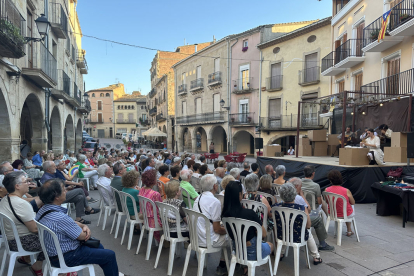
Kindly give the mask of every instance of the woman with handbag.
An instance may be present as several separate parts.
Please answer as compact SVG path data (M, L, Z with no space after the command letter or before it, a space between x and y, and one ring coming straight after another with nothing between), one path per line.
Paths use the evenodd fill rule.
M67 209L60 206L66 199L66 191L64 186L64 182L60 179L51 179L44 183L39 192L39 196L45 205L37 212L36 220L53 231L57 235L66 265L70 267L89 264L98 264L102 269L105 276L115 276L119 275L118 267L116 259L115 252L104 248L98 239L91 238L91 232L88 226L75 221L67 215ZM53 267L59 267L59 259L57 255L56 246L52 244L48 244L51 240L45 239L47 251L50 260Z

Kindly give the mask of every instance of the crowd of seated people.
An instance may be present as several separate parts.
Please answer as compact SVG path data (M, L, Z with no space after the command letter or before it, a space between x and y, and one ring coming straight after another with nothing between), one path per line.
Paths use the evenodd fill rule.
M244 162L241 169L234 163L228 163L224 160L217 160L214 164L214 172L209 169L204 157L186 154L180 156L174 152L162 151L153 153L142 150L105 150L97 148L94 153L75 153L56 154L44 151L32 153L26 152L24 161L4 162L0 164L0 212L10 217L16 225L24 249L28 251L42 251L37 233L33 212L37 213L35 219L57 234L67 265L96 264L100 266L106 275L118 275L118 269L115 253L101 245L97 248L89 248L81 243L91 237L91 232L87 225L91 223L84 216L99 213L100 209L89 206L95 201L89 194L84 181L76 181L76 178L88 178L93 189L99 184L102 188L103 199L107 205L118 204L119 211L123 209L118 194L113 194L111 188L124 192L132 196L136 209L130 199L127 200L127 211L131 219L143 219L143 207L138 195L156 202L164 202L178 209L179 217L169 216L168 222L172 237L177 237L177 223L181 225L182 236L189 237L188 222L183 209L191 207L207 217L210 222L210 233L206 233L205 222L200 219L197 224L197 235L201 246L206 246L208 234L211 238L212 246L218 248L227 247L234 238L229 230L222 225L221 220L225 217L233 217L257 222L262 228L262 236L265 240L272 228L281 229L281 218L275 213L276 221L272 221L271 210L273 206L280 206L305 211L306 217L294 222L298 230L304 223L307 229L314 228L319 243L318 247L310 231L306 231L305 237L315 265L323 262L319 251L331 251L335 248L326 243L327 235L321 216L310 216L312 211L328 212L328 208L322 199L320 186L314 182L315 168L307 165L303 170L304 179L295 178L285 179L286 168L282 166L273 167L268 164L264 169L264 175L260 176L260 169L257 163ZM348 201L347 216L353 216L355 201L350 191L342 187L342 179L339 172L331 171L328 176L332 186L327 191L343 195ZM247 235L247 258L255 261L257 244L262 242L262 258L270 255L276 248L271 242L257 241L257 233L249 229ZM42 275L42 262L47 254L54 266L60 266L54 246L47 246L47 252L40 253L36 262L29 267L33 275ZM241 200L245 199L264 203L268 221L263 221L263 217L255 211L243 208ZM146 209L149 227L155 227L155 221L162 225L160 213L147 204ZM228 274L223 252L215 273L219 275ZM76 211L75 220L68 216L65 208L60 205L66 203L74 203ZM7 226L5 235L12 250L17 250L16 244ZM271 196L278 194L282 201L273 205L270 198L257 192L267 193ZM315 202L308 202L303 191L315 194ZM26 256L18 259L19 263L30 264L30 258ZM67 173L73 164L78 166L78 171L74 174ZM161 233L156 231L153 236L159 243ZM137 223L134 234L139 235L142 231ZM349 223L347 236L354 235ZM9 201L15 209L18 218L11 211ZM224 195L224 202L215 197L219 194ZM294 233L295 241L300 242L300 236ZM247 271L247 267L242 267L244 275ZM282 260L286 249L282 248ZM274 185L278 185L278 191L274 190ZM30 189L36 190L35 196ZM35 183L38 178L40 185Z

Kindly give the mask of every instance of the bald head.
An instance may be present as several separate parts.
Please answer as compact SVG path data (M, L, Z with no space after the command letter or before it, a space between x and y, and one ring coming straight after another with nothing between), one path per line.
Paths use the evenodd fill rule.
M265 168L265 172L268 174L272 174L273 172L273 166L271 165L266 165Z
M13 168L10 163L6 161L6 162L1 163L0 166L0 175L7 175L9 173L14 171Z
M225 172L224 168L220 167L219 166L216 170L216 175L222 178L223 176L224 178Z

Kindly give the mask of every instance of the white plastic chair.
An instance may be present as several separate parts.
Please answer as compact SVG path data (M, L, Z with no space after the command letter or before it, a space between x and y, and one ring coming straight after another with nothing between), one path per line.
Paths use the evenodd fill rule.
M88 178L83 178L75 177L74 180L75 182L82 181L86 182L88 192L89 190L90 192L90 186L89 182L90 184L90 179Z
M143 221L138 218L138 213L135 198L134 200L133 196L127 193L123 192L120 191L119 193L122 205L122 207L126 216L123 233L121 241L122 246L123 242L128 223L130 224L128 243L127 249L130 250L132 241L133 233L135 226L135 224L139 224L142 229L142 225ZM128 209L127 204L127 200L129 199L132 201L133 207L135 211L135 220L131 219ZM143 232L141 232L142 236Z
M270 207L271 206L277 203L278 202L276 197L272 195L267 193L261 192L258 191L257 194L260 195L264 196L266 199L270 198L271 200L271 202L269 202Z
M33 257L42 251L30 252L23 249L18 233L16 226L12 219L11 219L6 215L0 212L0 225L5 245L5 247L2 262L0 271L0 275L5 275L4 273L6 262L7 256L11 257L10 258L7 276L12 276L16 260L17 257L26 256L30 256L31 264L35 263L36 259ZM18 251L11 251L7 240L5 228L5 222L12 228L13 233L13 237L15 240L17 245ZM7 200L6 198L2 200Z
M180 215L179 211L176 207L169 204L159 202L155 202L155 203L159 209L161 221L162 222L163 234L160 241L156 260L154 268L157 268L158 263L160 256L164 240L170 241L170 249L168 267L167 275L171 275L173 266L174 259L176 248L176 244L180 242L184 242L190 239L187 237L183 237L181 233L182 231L180 223ZM171 238L171 233L168 221L172 214L176 219L176 226L177 238Z
M115 207L110 201L108 206L106 201L105 203L104 194L104 193L108 193L105 188L105 187L100 184L97 183L98 193L99 191L100 197L99 207L102 211L104 208L105 212L104 215L104 219L102 227L102 230L104 230L106 225L107 217L111 215L111 211L116 208ZM100 220L103 212L101 211L99 214L98 223L97 221L97 226L99 226ZM113 197L114 201L115 203L115 199Z
M355 232L358 242L360 242L356 224L355 216L351 217L347 217L347 200L342 196L338 194L326 192L323 192L322 195L324 199L327 203L329 207L329 215L327 218L325 227L327 232L328 232L330 221L331 220L337 223L335 225L336 229L337 241L337 245L341 246L342 232L342 223L348 222L352 222L354 227ZM342 200L343 204L343 213L344 217L338 217L336 206L338 200Z
M44 253L47 254L47 250L44 239L46 238L46 242L48 242L49 247L53 240L53 242L55 249L58 254L60 268L53 267L50 261L49 257L46 256L44 263L43 270L43 275L47 276L50 271L50 276L57 276L61 273L67 273L81 271L87 268L90 276L95 276L95 273L93 264L75 266L73 267L68 267L65 262L64 258L59 241L55 233L47 227L36 221L36 223L38 230L39 239Z
M299 276L299 257L300 247L305 246L306 260L309 269L310 269L309 256L307 242L305 239L305 231L307 231L306 226L307 217L306 212L290 208L276 206L271 209L272 216L274 223L274 235L277 242L277 247L273 272L276 276L278 265L280 260L281 250L283 245L287 247L285 255L286 257L290 246L293 247L294 253L294 264L295 276ZM300 240L302 242L298 243L294 242L294 233L293 229L295 224L294 222L298 217L302 217L303 220L302 225ZM276 216L276 211L281 219L282 227L282 238L281 241L278 237L278 230Z
M220 194L214 194L215 197L219 200L221 204L221 208L223 209L224 205L224 195Z
M122 217L122 216L127 214L127 211L123 210L119 210L118 205L116 201L116 196L117 194L119 198L121 198L118 190L112 187L111 187L114 197L114 204L116 209L111 229L110 234L112 234L115 223L115 221L117 221L115 233L115 238L117 238L119 230Z
M141 233L139 242L136 254L139 254L139 250L141 245L144 234L144 231L147 230L148 232L148 242L145 260L149 260L149 258L151 250L152 241L154 236L154 232L157 231L162 231L163 229L161 225L159 225L158 218L158 209L153 201L145 197L139 196L138 196L140 204L140 210L143 214L144 220L144 224L142 228L141 229ZM155 227L151 227L149 226L147 213L148 208L152 208L154 216Z
M276 195L280 196L278 195L280 195L279 190L281 186L281 185L273 183L272 184L272 189L274 189L276 193Z
M203 276L203 269L206 265L205 258L206 258L206 254L219 252L224 249L224 254L227 267L229 269L228 259L226 246L225 244L220 248L216 248L212 246L211 238L210 233L212 225L208 219L205 215L196 211L190 210L184 207L184 211L187 217L187 222L189 227L190 237L190 244L187 249L187 251L184 268L182 276L185 276L188 266L190 256L192 250L197 253L198 265L198 269L197 276ZM204 220L205 224L205 230L207 234L206 237L206 243L207 247L201 247L199 244L198 234L197 229L198 229L197 225L199 220Z
M315 210L316 208L316 197L314 193L309 191L306 191L302 189L303 193L305 198L311 206L310 206L312 210Z
M229 276L233 276L236 264L237 263L248 266L248 276L255 276L255 267L268 263L270 275L272 275L272 268L270 256L262 257L262 227L258 223L242 219L232 217L222 218L222 221L226 230L230 228L233 235L233 237L235 248L233 248L233 243L231 243L232 253L232 257L228 274ZM250 227L256 228L257 238L257 246L256 244L257 257L256 261L251 261L247 259L247 230L244 229L250 229Z
M180 187L180 189L182 193L182 197L186 197L188 203L187 206L190 209L192 209L193 206L192 205L191 197L189 192L184 188Z
M244 184L245 180L245 176L240 176L240 180L241 184L245 185Z

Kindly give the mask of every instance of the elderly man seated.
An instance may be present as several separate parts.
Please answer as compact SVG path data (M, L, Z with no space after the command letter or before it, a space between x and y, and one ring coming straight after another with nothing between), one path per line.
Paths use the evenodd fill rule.
M221 182L225 175L225 169L222 167L218 167L216 170L216 178L219 186L220 184L221 186Z
M90 208L88 201L84 192L82 189L74 189L70 187L65 188L67 192L65 193L66 197L66 201L63 203L74 203L76 211L76 221L86 225L92 223L81 218L83 215L87 215L99 213L100 209ZM52 179L56 179L56 164L52 161L45 161L43 164L44 175L42 177L40 181L43 185L47 181Z
M240 180L241 172L239 168L234 168L230 170L229 175L233 176L236 181L240 182L242 186L242 191L244 195L246 192L246 190L244 184L242 184Z
M113 193L111 187L111 178L113 173L113 169L106 164L102 164L104 165L99 166L98 171L99 178L97 182L97 184L98 184L102 185L104 189L102 192L103 197L105 201L106 205L112 205L114 204L114 200Z
M187 194L185 193L182 195L185 203L186 203L187 206L190 206L188 201L190 200L192 206L194 205L194 201L199 195L196 191L194 187L191 185L189 181L191 180L192 175L192 171L188 170L182 170L180 173L181 180L180 187L181 187L188 191L190 198L190 199L187 198Z
M206 235L210 235L213 247L219 248L222 247L227 246L227 233L225 228L220 224L221 220L221 202L213 195L218 193L218 188L217 179L212 174L207 174L201 178L201 185L203 192L194 202L193 210L201 213L207 217L211 223L210 228L211 232L206 234L205 220L198 220L197 229L199 244L202 248L206 246ZM219 265L216 270L216 275L227 275L227 269L224 256L224 251L222 251Z
M82 241L88 240L91 236L91 232L87 225L74 221L66 214L67 210L59 205L66 202L66 192L63 181L58 179L52 179L44 183L38 194L45 204L40 210L36 216L36 220L53 231L57 235L66 265L70 267L89 264L98 264L102 269L105 276L110 276L119 275L118 267L115 254L112 250L104 249L101 243L98 248L93 248L82 244ZM48 255L53 267L60 267L59 259L57 255L56 246L52 244L51 240L46 238L45 240Z
M330 251L334 251L334 246L330 246L330 245L326 243L327 234L326 229L323 222L323 219L316 212L315 214L311 213L311 207L307 201L303 193L302 188L302 181L298 178L292 178L288 181L295 187L297 194L294 201L296 204L303 205L308 211L310 215L311 225L314 229L319 241L319 250Z
M78 162L74 164L79 166L78 178L89 178L92 185L96 190L96 183L98 179L98 174L96 170L96 168L92 168L85 165L85 162L87 158L85 155L81 154L79 154L77 158Z

